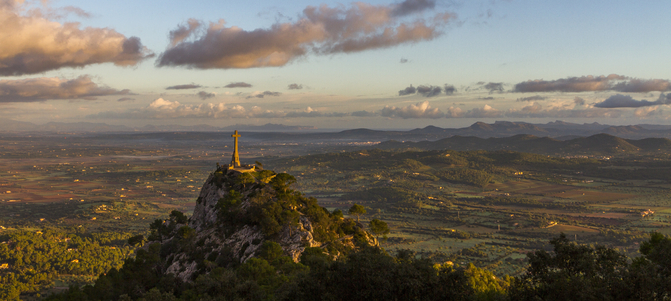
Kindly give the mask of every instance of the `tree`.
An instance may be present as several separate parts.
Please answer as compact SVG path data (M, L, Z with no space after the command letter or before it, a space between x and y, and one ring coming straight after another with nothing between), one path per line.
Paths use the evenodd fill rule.
M628 267L627 257L613 249L602 246L591 247L570 242L562 232L559 237L549 241L554 247L554 252L550 253L542 250L527 254L530 265L526 273L514 281L510 291L511 300L619 300L617 288L625 286L622 280L624 274Z
M297 182L296 181L295 177L289 174L285 173L279 173L269 182L276 191L281 191L286 193L288 188L293 184Z
M135 246L142 243L144 240L144 239L143 235L139 235L135 236L128 238L128 244L132 246Z
M175 222L179 224L186 224L188 221L188 217L181 212L177 210L173 210L170 214L170 218L174 218Z
M380 235L384 235L389 234L390 230L386 222L376 219L372 219L374 220L371 220L369 225L372 232L379 238Z
M359 216L363 214L365 214L367 213L366 209L361 205L355 204L349 209L348 213L351 215L355 215L357 218L357 222L359 222Z
M276 242L270 241L264 241L261 247L260 246L259 257L260 257L268 261L268 262L272 262L277 258L283 255L283 250L281 246Z
M245 189L247 184L252 184L256 182L256 181L252 175L248 173L243 173L239 175L236 181L236 184L241 185L242 185Z
M338 209L335 209L332 213L333 216L337 218L343 218L343 214L342 210Z

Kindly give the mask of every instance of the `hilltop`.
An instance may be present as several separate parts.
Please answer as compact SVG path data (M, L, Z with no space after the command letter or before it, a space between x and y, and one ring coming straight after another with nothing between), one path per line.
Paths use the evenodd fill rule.
M375 238L364 230L362 225L351 219L344 219L334 215L318 205L316 199L305 197L302 193L292 190L289 186L296 181L294 177L285 173L278 174L269 170L241 173L220 167L208 178L200 192L193 215L186 222L185 218L176 218L152 224L153 232L147 245L160 244L163 262L162 266L167 267L162 272L175 274L181 281L188 282L194 280L199 275L207 271L202 258L205 258L217 265L223 265L243 263L256 256L262 251L262 246L271 242L281 246L282 256L287 256L294 262L298 262L302 253L308 248L321 248L326 255L336 258L363 245L377 245ZM190 242L185 244L185 239Z

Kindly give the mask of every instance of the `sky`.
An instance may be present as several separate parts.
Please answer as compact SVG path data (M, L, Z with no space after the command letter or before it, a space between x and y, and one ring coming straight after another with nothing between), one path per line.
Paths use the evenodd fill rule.
M671 25L671 1L538 1L512 0L456 1L422 0L350 2L332 1L153 1L94 1L72 0L34 1L0 0L0 118L41 124L49 122L95 122L126 126L207 124L213 126L278 124L313 126L324 129L347 128L405 129L428 126L463 127L478 121L491 122L499 120L545 123L557 120L576 123L631 124L671 124L671 40L663 34Z

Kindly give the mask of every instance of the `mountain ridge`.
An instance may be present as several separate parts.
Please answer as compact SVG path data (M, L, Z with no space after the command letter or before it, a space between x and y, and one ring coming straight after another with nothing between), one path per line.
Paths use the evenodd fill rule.
M433 150L441 149L466 150L507 150L552 155L582 154L605 155L642 153L653 153L671 150L671 140L666 138L648 138L637 140L620 138L609 134L602 133L586 137L580 137L567 140L560 140L547 137L540 137L523 134L501 138L482 138L471 136L454 136L435 141L403 142L391 140L377 144L374 148L387 149L410 149Z

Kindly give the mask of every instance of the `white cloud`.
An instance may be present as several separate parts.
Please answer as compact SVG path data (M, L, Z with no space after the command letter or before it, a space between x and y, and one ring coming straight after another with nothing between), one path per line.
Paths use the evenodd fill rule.
M425 101L420 103L410 105L406 107L385 106L380 112L382 117L397 117L405 119L414 118L432 118L432 119L444 117L446 115L437 108L433 108L429 105L429 101Z
M253 106L248 109L240 105L227 106L223 103L189 104L183 104L179 102L158 98L145 107L139 109L123 111L111 111L103 112L87 117L96 118L117 118L158 119L181 118L211 118L215 119L228 118L292 118L315 117L337 117L350 116L346 113L326 112L321 112L310 107L302 111L287 111L265 110L257 106Z

